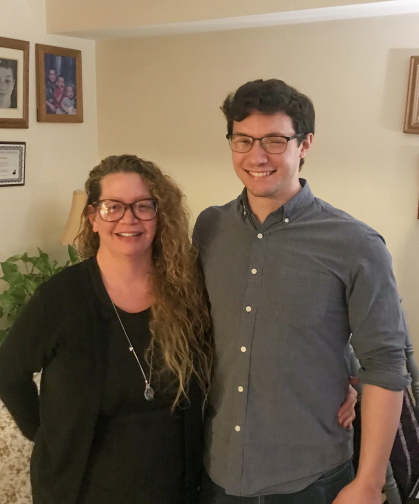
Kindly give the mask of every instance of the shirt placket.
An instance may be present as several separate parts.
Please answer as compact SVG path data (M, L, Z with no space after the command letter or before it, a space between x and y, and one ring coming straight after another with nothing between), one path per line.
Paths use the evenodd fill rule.
M251 370L251 357L256 317L262 282L262 274L266 251L268 234L255 229L252 247L252 253L247 273L248 277L241 310L242 312L240 323L240 337L237 349L237 357L239 361L237 368L237 377L234 391L237 415L235 422L231 427L233 431L231 447L229 455L228 478L230 484L226 491L234 495L242 495L243 489L243 475L245 471L246 449L246 419L248 412L248 389Z

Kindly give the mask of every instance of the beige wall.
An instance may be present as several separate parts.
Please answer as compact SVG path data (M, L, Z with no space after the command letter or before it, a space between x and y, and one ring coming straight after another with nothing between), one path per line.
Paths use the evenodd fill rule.
M185 190L195 217L205 206L224 203L237 195L242 188L231 167L230 154L225 137L225 125L219 107L227 93L246 81L257 78L279 77L308 94L314 101L317 112L317 129L314 145L303 171L316 195L364 220L384 235L394 259L395 270L416 348L419 354L419 312L417 308L419 279L419 222L416 218L419 193L419 136L402 134L409 61L410 55L419 54L418 14L372 19L340 21L206 34L101 42L97 44L99 157L121 153L134 153L156 162L173 174Z
M96 106L95 53L95 42L59 36L46 35L45 8L45 0L0 0L0 32L1 36L30 41L30 60L29 129L0 129L0 141L25 141L27 145L26 170L26 186L0 187L1 216L0 221L0 261L5 260L8 256L26 251L34 253L37 245L56 258L63 257L65 250L58 242L70 208L72 191L82 186L89 170L97 162L97 129ZM82 50L84 105L84 124L62 124L38 123L36 119L35 43L46 44Z
M370 3L380 3L386 0L260 0L256 2L252 0L217 0L207 1L185 0L120 0L116 2L112 0L46 0L47 10L47 21L48 31L53 33L128 27L170 23L176 23L241 16L337 6Z

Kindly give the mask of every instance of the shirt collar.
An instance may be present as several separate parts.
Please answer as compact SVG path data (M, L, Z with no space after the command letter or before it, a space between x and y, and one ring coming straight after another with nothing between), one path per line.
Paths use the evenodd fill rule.
M300 216L313 202L315 198L306 179L300 178L299 181L302 189L288 201L268 216L265 222L272 217L276 222L286 218L291 222ZM244 217L248 212L253 216L248 200L246 187L238 198L241 206Z

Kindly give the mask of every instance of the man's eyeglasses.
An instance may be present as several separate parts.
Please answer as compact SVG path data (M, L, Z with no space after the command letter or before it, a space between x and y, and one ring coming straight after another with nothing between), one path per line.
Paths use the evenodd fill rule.
M123 218L127 209L130 208L135 218L139 220L146 221L154 219L157 213L158 203L156 199L142 199L129 204L117 200L109 199L100 200L94 205L97 209L101 219L107 222L114 222Z
M281 154L285 152L287 148L288 142L296 138L299 138L306 135L303 133L299 133L290 137L284 136L273 136L269 135L259 138L255 138L247 135L237 134L227 134L226 137L228 139L231 150L240 153L247 153L252 149L253 145L256 140L260 141L262 147L267 153L274 154Z

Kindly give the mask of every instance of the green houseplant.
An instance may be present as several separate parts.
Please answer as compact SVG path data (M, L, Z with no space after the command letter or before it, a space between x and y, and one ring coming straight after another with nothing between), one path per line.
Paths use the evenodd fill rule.
M9 286L0 296L0 318L7 317L6 329L0 329L0 345L6 336L11 326L21 310L39 285L44 282L53 275L70 265L78 263L80 259L75 249L69 245L68 250L69 259L64 266L59 266L56 260L52 260L45 252L38 248L38 256L29 257L26 252L21 255L15 255L0 263L4 275L0 279L9 284Z

